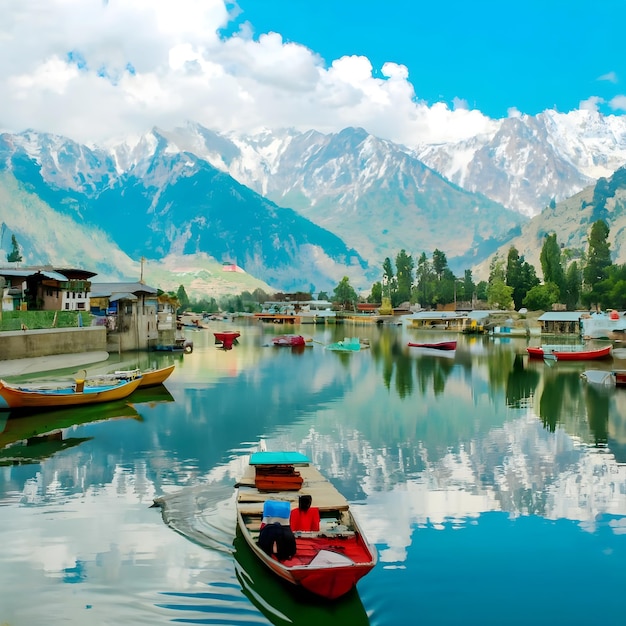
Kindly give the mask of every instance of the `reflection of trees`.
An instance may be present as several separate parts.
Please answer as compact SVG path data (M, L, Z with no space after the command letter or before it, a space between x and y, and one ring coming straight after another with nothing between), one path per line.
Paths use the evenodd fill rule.
M588 418L589 427L594 437L595 445L606 445L608 441L608 425L609 403L609 396L604 388L598 389L592 385L588 384L585 398Z
M522 355L516 355L514 359L512 369L509 371L506 384L506 402L508 407L515 408L522 408L526 403L534 394L540 378L539 372L535 369L526 369L524 366L524 359Z
M515 354L508 346L504 349L502 345L492 345L489 350L489 354L487 362L489 374L490 385L492 389L505 388L507 384L511 370L514 364Z
M582 398L580 373L576 371L567 371L559 370L558 366L550 370L544 370L544 384L539 403L539 415L545 428L551 432L555 432L557 423L562 423L571 434L581 435L581 428L579 422L585 420L586 412L581 406Z

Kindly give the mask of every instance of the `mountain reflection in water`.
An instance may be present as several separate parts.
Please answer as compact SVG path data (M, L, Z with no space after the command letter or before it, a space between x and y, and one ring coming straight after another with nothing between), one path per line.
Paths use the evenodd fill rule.
M392 624L546 624L623 623L621 584L626 543L626 390L597 388L579 377L588 364L533 361L527 358L525 338L500 340L486 336L460 336L453 355L426 354L408 347L409 340L442 341L448 334L374 325L291 327L242 323L240 341L229 351L215 349L213 331L233 324L193 332L194 352L176 359L177 368L157 395L133 395L126 403L4 419L0 426L0 449L8 456L18 452L28 459L0 467L3 549L0 553L0 622L18 626L43 623L201 624L299 623ZM304 452L350 502L368 539L378 548L379 564L357 585L357 593L339 605L313 607L256 563L237 539L233 486L262 438L270 449ZM296 332L314 340L302 352L267 347L273 335ZM323 347L349 335L367 338L371 349L340 355ZM601 603L570 601L583 588L587 598L602 598ZM576 577L571 574L594 571L603 575ZM155 498L163 500L161 510L150 508Z

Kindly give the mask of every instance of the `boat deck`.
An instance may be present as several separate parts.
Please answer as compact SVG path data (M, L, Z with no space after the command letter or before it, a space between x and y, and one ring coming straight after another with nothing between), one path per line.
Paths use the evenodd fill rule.
M304 480L300 490L288 491L260 491L255 486L255 466L248 466L244 474L237 485L238 489L237 501L238 507L243 515L261 515L264 502L269 499L288 501L293 506L297 506L298 496L304 493L312 496L313 506L317 507L321 513L325 511L345 511L349 509L348 501L314 466L308 465L295 467Z

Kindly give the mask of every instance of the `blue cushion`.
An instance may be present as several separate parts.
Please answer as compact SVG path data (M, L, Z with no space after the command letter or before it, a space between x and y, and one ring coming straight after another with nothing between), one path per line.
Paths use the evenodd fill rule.
M285 501L268 500L264 502L263 512L263 516L268 517L289 518L290 514L290 503Z

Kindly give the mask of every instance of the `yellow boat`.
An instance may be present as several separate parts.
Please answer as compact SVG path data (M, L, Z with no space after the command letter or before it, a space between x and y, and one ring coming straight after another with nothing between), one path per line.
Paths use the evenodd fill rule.
M172 365L157 369L152 369L143 371L139 369L123 370L118 370L111 374L107 374L96 376L90 379L90 383L94 385L112 384L115 381L140 379L139 388L143 388L155 386L162 384L171 375L175 368L174 363Z
M86 385L83 380L79 380L73 385L65 385L57 387L40 387L13 385L0 379L0 396L4 401L6 405L5 409L13 409L52 408L93 404L123 399L127 397L138 388L141 382L141 377L130 380L121 380L115 383L106 385Z

